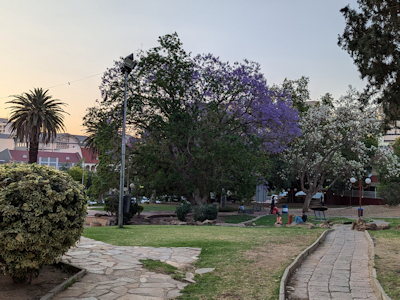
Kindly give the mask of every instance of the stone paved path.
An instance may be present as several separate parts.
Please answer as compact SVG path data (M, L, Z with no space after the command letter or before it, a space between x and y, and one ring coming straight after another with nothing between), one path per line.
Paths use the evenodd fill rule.
M83 237L81 237L81 240L77 247L71 248L62 260L87 269L88 273L84 277L64 291L60 293L53 299L62 300L84 299L87 300L160 300L169 299L178 296L180 291L188 284L173 279L167 275L150 272L143 268L139 259L148 259L159 260L180 268L193 263L198 259L201 249L184 247L176 248L163 248L145 247L115 246Z
M287 286L287 299L334 300L361 299L365 300L370 299L377 299L371 287L368 265L369 260L368 251L368 242L365 237L364 232L352 231L349 226L341 226L328 234L324 242L302 263L301 267L296 270Z

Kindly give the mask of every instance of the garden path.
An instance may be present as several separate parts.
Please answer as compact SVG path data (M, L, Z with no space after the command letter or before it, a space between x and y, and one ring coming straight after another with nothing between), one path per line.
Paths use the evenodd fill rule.
M330 299L334 300L373 299L377 299L372 289L369 268L368 242L365 236L364 232L352 231L349 226L340 226L328 234L322 244L311 254L305 259L300 268L296 270L287 286L287 299L295 299L299 300L308 299L313 300Z
M177 267L181 268L196 261L201 251L201 248L178 247L180 248L163 248L128 246L115 246L88 238L82 237L77 246L70 249L67 254L63 256L63 260L86 269L89 272L82 278L67 289L56 295L53 299L60 300L71 300L75 299L96 300L112 300L116 299L121 300L161 300L173 298L180 295L180 291L188 284L183 282L174 280L170 276L147 271L142 265L139 259L150 259L162 261Z

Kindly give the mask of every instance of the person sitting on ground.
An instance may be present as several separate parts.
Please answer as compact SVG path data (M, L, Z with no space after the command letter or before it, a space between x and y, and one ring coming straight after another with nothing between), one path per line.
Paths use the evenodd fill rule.
M277 214L277 220L275 224L275 225L279 225L277 224L282 225L282 218L280 216L279 211Z
M246 210L245 209L243 204L242 203L239 207L239 212Z
M303 210L301 218L300 216L296 216L295 219L294 223L301 224L301 223L305 223L307 220L307 216Z
M271 214L275 214L279 215L279 209L275 206L274 206L271 212Z

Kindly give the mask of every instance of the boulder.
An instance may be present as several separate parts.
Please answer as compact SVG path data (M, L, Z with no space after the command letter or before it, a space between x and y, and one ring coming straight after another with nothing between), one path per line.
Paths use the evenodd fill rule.
M216 220L210 220L206 219L208 220L203 221L203 224L216 224Z
M379 230L378 226L374 223L367 223L366 221L359 219L358 218L357 222L353 222L351 228L353 230L359 231L372 230Z
M381 230L390 229L390 225L388 224L384 224L386 223L382 224L381 224L376 227L378 227L377 230Z

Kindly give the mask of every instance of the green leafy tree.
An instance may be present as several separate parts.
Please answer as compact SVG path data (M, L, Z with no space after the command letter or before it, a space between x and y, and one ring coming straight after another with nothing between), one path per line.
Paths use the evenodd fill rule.
M368 83L365 93L365 99L369 99L370 96L375 95L379 103L383 103L383 109L386 116L386 121L391 120L398 120L400 113L400 76L399 72L400 68L400 2L397 0L358 0L358 9L350 8L349 5L340 10L346 21L346 26L343 33L339 38L338 45L348 52L353 59L361 75L361 79L367 79Z
M36 163L38 154L39 142L46 143L54 140L58 131L64 131L65 129L63 122L64 117L62 113L67 113L60 107L63 105L67 105L47 94L48 90L44 91L42 88L38 88L31 92L20 95L14 95L15 99L7 102L13 104L10 108L12 109L11 116L8 122L11 126L11 132L15 134L20 141L26 141L29 145L29 163Z
M281 91L290 95L292 101L292 105L298 110L300 114L308 110L309 106L305 103L310 100L310 92L308 87L309 81L309 77L303 76L300 79L292 80L285 78L281 85L274 85L271 89Z
M78 182L82 182L82 177L83 171L82 167L78 166L74 166L67 170L67 174L69 174L74 180Z
M127 124L132 134L127 143L130 152L128 161L141 183L149 190L155 189L158 193L184 196L192 202L200 204L206 202L211 192L220 193L229 190L246 198L253 196L254 188L265 169L265 152L279 153L299 133L297 125L298 113L291 105L287 95L269 89L263 76L259 71L259 64L247 61L232 65L223 62L211 55L197 56L193 58L185 52L177 35L173 34L159 38L160 46L141 54L139 61L128 80ZM120 140L118 133L122 124L121 104L120 100L124 93L124 83L121 79L121 62L116 62L116 66L110 69L104 74L101 89L103 100L99 107L91 109L85 118L85 122L93 133L94 145L98 147L102 139L107 146L118 140L115 147L99 149L100 161L104 154L114 161L104 164L104 168L112 166L117 171L119 167L118 157Z

